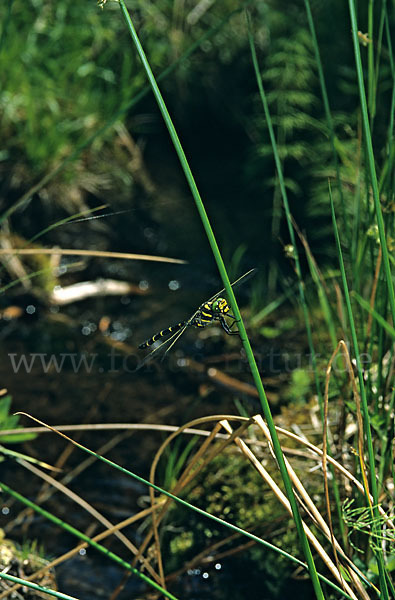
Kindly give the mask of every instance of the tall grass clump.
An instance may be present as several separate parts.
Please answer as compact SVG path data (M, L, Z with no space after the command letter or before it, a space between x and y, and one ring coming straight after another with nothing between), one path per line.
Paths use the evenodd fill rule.
M325 301L324 314L333 344L335 330L342 328L340 335L350 343L356 367L359 402L352 405L351 414L346 409L344 418L351 418L354 410L365 442L360 441L360 474L365 490L365 503L372 530L369 550L376 559L381 593L384 599L394 592L391 580L392 562L390 545L385 551L377 542L383 535L378 512L379 502L377 479L379 474L382 485L383 464L388 464L390 450L386 444L386 457L377 460L378 453L383 450L382 437L388 440L388 425L393 416L393 372L388 363L384 366L384 357L393 363L393 330L386 320L389 316L394 323L393 281L388 246L392 246L394 226L393 209L387 210L395 190L390 186L379 191L377 165L382 169L381 181L385 178L390 164L393 168L393 121L394 95L392 91L389 113L385 113L389 121L381 138L384 147L376 149L377 160L374 156L371 131L374 124L374 106L384 99L376 82L381 80L384 84L390 72L393 86L394 79L391 42L389 38L385 61L381 52L384 28L383 23L389 20L384 8L380 18L377 61L373 68L373 38L368 39L368 90L365 95L360 39L362 35L357 24L354 3L349 3L350 18L355 59L355 70L360 101L359 116L363 132L356 163L348 159L347 170L339 163L346 155L341 141L337 138L327 93L327 88L310 3L306 0L307 16L319 79L329 141L327 150L333 149L335 186L338 193L339 208L336 219L331 195L327 205L332 214L341 278L337 288L337 309L333 308L335 297L331 300L327 283L315 264L309 247L302 237L313 281L316 285L318 298ZM260 73L257 66L255 51L252 45L255 69L276 165L277 175L292 245L296 271L300 284L300 296L312 357L315 353L311 334L309 313L313 308L307 306L290 211L284 179L284 158L292 156L298 146L292 145L280 155L279 146L285 139L284 132L292 126L275 107L277 133L273 128L269 105L263 86L263 79L270 80L280 70ZM350 195L342 180L346 171L350 174L350 166L358 178L354 195ZM313 363L318 398L322 400L322 385L317 362ZM289 45L293 48L295 64L294 81L298 81L298 45L294 39ZM271 100L276 99L283 110L288 98L282 100L276 89L271 95ZM339 494L335 478L332 485L336 503L339 510ZM362 363L361 348L368 349L368 365ZM369 31L372 36L373 14L369 7ZM347 249L347 267L344 262L341 241ZM370 305L362 300L370 288ZM360 306L368 310L371 316L361 314ZM347 281L346 267L349 272L352 284ZM350 227L350 206L354 218ZM369 117L367 95L372 112ZM311 304L317 301L309 294ZM354 301L350 300L350 284ZM325 153L318 156L325 161ZM375 238L373 247L369 239ZM342 225L339 236L339 219ZM384 427L378 427L378 420ZM381 385L378 391L377 380Z

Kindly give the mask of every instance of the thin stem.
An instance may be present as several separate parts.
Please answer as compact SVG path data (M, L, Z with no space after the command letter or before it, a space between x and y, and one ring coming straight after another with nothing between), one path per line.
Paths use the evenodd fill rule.
M352 309L350 296L343 258L332 195L330 185L329 190L332 218L334 232L342 280L348 318L359 383L359 390L361 398L361 404L368 456L368 463L373 500L374 523L379 523L378 498L378 494L375 469L375 459L370 424L369 412L363 375L363 366L361 360ZM381 588L383 599L388 600L388 593L385 576L385 569L382 554L375 552L376 559L378 564ZM367 497L368 506L371 506L369 495Z
M354 0L349 0L349 7L352 29L352 34L358 81L362 118L362 122L364 133L368 166L373 195L374 205L383 257L383 265L387 283L389 296L389 300L392 316L393 323L395 323L395 296L392 278L390 263L383 218L380 201L372 142L365 91L362 66L358 36L358 30Z
M13 576L9 574L1 572L0 574L0 578L20 585L34 590L38 592L53 596L62 600L77 600L76 598L48 588L23 579L18 577Z
M294 493L272 417L270 408L255 359L231 284L209 220L190 168L179 139L158 86L138 37L126 6L124 0L118 0L133 41L142 62L163 118L167 127L188 183L205 230L222 280L236 319L240 335L251 371L259 396L263 412L269 428L275 454L290 504L302 547L304 552L317 598L324 599L314 562L304 529Z
M333 120L330 108L329 101L318 43L313 19L309 0L305 0L306 13L312 39L319 78L326 119L329 131L329 138L332 151L336 174L337 185L340 197L342 212L343 224L347 235L349 235L349 225L342 186L341 182L339 162L335 142L335 132Z
M171 600L176 600L178 599L154 581L145 575L105 547L91 539L91 538L74 527L70 525L20 494L2 482L0 482L0 488L5 492L32 509L39 514L53 522L77 538L82 540L119 564L123 567L132 572L133 574Z
M374 0L369 0L368 9L368 35L370 42L368 45L368 81L369 103L369 109L371 120L371 126L373 129L373 123L375 115L375 80L374 59L373 28L373 12Z

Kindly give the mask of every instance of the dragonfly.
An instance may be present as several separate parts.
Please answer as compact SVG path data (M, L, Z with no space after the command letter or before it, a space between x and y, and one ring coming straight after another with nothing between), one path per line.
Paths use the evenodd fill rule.
M238 331L233 330L232 327L237 321L236 317L230 313L231 308L226 299L222 297L225 287L213 296L201 304L197 310L187 319L160 331L138 346L139 350L148 348L158 341L170 335L171 336L148 354L143 361L140 367L144 365L155 356L154 355L165 349L162 359L163 361L167 354L179 339L188 327L203 328L217 321L224 331L229 335L238 335ZM256 273L257 269L253 268L240 277L230 285L233 288L240 285L245 282ZM233 320L229 325L225 317Z

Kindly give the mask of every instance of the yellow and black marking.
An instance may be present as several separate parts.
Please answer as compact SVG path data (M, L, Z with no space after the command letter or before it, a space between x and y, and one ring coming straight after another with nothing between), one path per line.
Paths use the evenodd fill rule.
M234 319L233 315L228 315L230 308L226 300L222 298L216 298L218 299L207 301L202 304L193 316L188 321L184 321L162 330L138 346L140 350L149 347L162 338L175 333L184 327L194 326L192 327L202 328L212 323L213 321L218 320L225 331L230 335L237 333L232 331L224 319L223 315L226 315Z
M219 296L226 290L222 290L203 303L190 318L175 325L162 330L141 344L139 345L139 349L144 349L149 347L159 340L165 337L171 336L163 342L146 357L139 368L149 360L150 360L153 354L161 350L164 346L168 345L166 350L163 355L163 358L176 342L188 327L203 328L217 320L225 332L229 335L238 335L238 331L233 331L232 328L237 319L230 313L230 307L226 299ZM232 283L232 287L246 281L258 270L252 269ZM232 323L229 325L225 318L225 314L228 319L233 319Z
M160 331L156 334L141 344L140 344L138 348L140 349L144 349L150 346L162 338L167 336L171 333L174 333L178 331L187 324L186 323L185 321L184 321Z

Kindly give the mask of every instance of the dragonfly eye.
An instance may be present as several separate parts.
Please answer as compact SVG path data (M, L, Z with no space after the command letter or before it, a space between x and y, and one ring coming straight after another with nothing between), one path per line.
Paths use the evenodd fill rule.
M229 311L229 306L227 302L224 298L219 298L212 304L212 309L217 312L225 313Z

